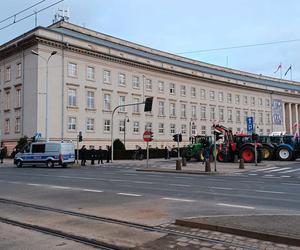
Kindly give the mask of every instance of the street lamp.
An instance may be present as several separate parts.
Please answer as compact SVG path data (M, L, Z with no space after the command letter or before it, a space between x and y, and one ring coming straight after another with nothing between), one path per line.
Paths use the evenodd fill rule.
M49 63L50 59L53 55L57 54L57 51L52 51L48 58L45 58L38 53L37 51L31 50L31 53L34 55L38 56L43 59L46 63L46 110L45 127L45 137L47 142L48 140L48 91L49 73L48 75L49 69Z
M125 116L124 121L124 146L126 150L125 142L126 132L126 122L129 122L129 117L127 116Z

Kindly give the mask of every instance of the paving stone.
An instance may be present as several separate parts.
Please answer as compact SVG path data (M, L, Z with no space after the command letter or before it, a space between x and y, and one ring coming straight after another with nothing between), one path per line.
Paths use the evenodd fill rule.
M189 244L188 243L180 242L176 244L183 247L187 247Z
M188 240L188 238L184 237L180 237L182 238L178 238L177 241L183 242L187 242Z

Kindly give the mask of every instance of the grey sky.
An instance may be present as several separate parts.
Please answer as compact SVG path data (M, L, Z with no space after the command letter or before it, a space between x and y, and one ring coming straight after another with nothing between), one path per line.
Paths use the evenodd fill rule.
M54 13L58 6L70 7L71 22L104 33L154 48L173 53L250 44L273 41L296 39L300 38L299 26L300 22L300 0L228 0L224 1L218 0L205 1L201 0L111 0L65 0L63 3L39 14L38 19L39 25L46 26L52 23ZM226 67L228 57L228 66L232 68L275 77L281 75L273 73L281 61L283 68L283 75L291 63L293 68L293 80L300 81L300 42L295 42L248 48L189 54L183 56ZM25 32L34 27L34 17L33 17L0 31L0 40L1 44ZM40 0L11 0L1 3L0 21L1 20L39 1ZM57 0L48 0L35 9L43 8ZM285 77L290 80L290 73ZM6 23L1 23L1 27Z

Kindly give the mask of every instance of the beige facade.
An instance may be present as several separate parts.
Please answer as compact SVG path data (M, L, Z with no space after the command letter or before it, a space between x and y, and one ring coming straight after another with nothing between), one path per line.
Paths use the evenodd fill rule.
M173 145L172 134L182 132L185 145L190 134L211 134L212 122L218 122L237 131L247 131L246 116L255 116L255 127L260 134L267 134L273 131L285 131L293 134L296 128L292 124L298 124L300 116L299 83L257 75L203 63L138 45L64 22L59 22L47 28L39 27L5 44L0 47L0 110L1 138L7 146L13 146L22 135L30 136L39 131L45 137L46 105L46 60L54 50L58 53L50 58L48 66L49 80L48 133L50 140L76 140L77 133L82 130L85 145L105 145L110 144L111 115L114 108L120 104L140 102L146 97L153 96L154 100L151 114L143 112L143 106L134 106L117 110L114 119L114 138L124 139L124 120L126 125L126 147L131 148L138 144L143 146L142 135L146 128L154 132L154 141L150 143L152 147L162 147L166 145ZM39 56L32 54L32 50L38 52Z

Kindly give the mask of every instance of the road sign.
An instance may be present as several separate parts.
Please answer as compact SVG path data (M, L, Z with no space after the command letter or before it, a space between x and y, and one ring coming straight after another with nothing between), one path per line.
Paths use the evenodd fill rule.
M246 118L247 124L247 132L253 132L254 128L253 121L253 117L248 117Z
M151 138L153 137L153 133L149 131L145 131L143 134L143 140L147 142L154 140Z

